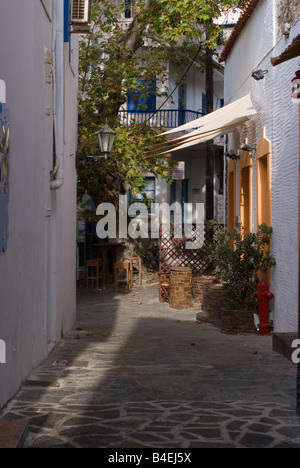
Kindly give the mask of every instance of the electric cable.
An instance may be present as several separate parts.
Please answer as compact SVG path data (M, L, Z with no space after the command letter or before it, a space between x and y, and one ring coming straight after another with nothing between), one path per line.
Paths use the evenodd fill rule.
M160 106L146 121L146 123L150 121L156 114L168 101L172 96L186 77L191 68L195 62L202 48L202 42L199 47L195 56L187 69L182 77L177 84L173 91L168 96L165 100Z

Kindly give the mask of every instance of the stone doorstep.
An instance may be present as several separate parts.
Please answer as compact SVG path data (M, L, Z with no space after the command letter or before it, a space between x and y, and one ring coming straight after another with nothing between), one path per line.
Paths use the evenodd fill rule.
M0 419L0 448L22 448L25 442L27 436L28 426L28 421L24 419L7 419L3 418L5 419Z
M292 348L292 342L296 339L298 338L298 333L274 333L273 336L273 350L279 354L283 356L292 362L291 360L291 356L295 348Z

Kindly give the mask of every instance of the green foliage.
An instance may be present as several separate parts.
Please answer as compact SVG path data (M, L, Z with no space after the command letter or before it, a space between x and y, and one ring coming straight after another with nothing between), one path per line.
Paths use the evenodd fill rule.
M259 271L265 271L276 265L275 259L272 257L270 247L272 228L262 224L258 229L257 233L246 232L242 225L237 225L235 230L230 232L224 227L213 226L214 231L213 242L209 246L207 250L207 258L214 267L214 274L225 282L224 288L225 292L226 307L233 310L255 310L255 301L252 295L257 288L258 280L257 275Z
M80 203L88 188L88 193L96 205L102 202L109 202L114 203L117 207L119 194L123 194L127 190L131 189L133 193L143 192L145 185L145 181L143 173L150 172L155 176L161 176L171 183L171 171L173 164L168 157L160 158L155 152L153 148L154 141L158 144L163 138L157 137L158 129L149 127L145 122L141 124L135 124L130 127L119 127L115 130L117 134L115 140L114 149L107 160L103 159L89 158L82 163L79 162L77 170L78 178L78 200Z
M120 19L125 10L125 1L92 0L92 34L83 35L80 42L79 61L79 84L78 155L98 155L99 149L96 134L104 124L107 118L109 126L117 130L116 152L111 159L97 162L91 159L86 168L81 165L78 172L79 196L87 192L94 200L100 198L96 190L101 190L101 201L109 196L114 199L116 190L124 190L124 183L128 181L136 190L142 190L141 172L149 171L168 179L167 163L155 157L147 156L157 142L156 134L158 130L147 131L143 125L128 129L120 126L119 110L126 103L128 90L141 93L146 97L149 90L146 83L154 77L158 77L161 84L166 84L169 79L169 63L184 65L190 63L198 52L196 64L203 73L203 55L207 47L214 49L220 37L221 27L212 21L219 16L222 10L235 6L240 6L245 2L230 0L214 0L209 2L204 0L136 0L132 2L134 14L132 21L120 23ZM157 96L166 97L165 86L159 86L155 91ZM204 33L208 33L210 38L208 42Z

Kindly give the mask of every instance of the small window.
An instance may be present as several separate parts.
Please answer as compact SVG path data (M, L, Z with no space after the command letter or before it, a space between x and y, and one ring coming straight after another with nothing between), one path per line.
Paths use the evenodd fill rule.
M133 1L131 0L125 0L125 18L128 19L133 18Z
M131 191L130 198L131 203L138 202L142 202L147 200L150 201L155 201L156 197L156 181L155 177L145 177L145 187L142 193L133 194Z
M155 183L155 177L148 177L144 180L146 180L146 184L147 184L144 191L145 193L146 198L149 200L155 200L156 196Z

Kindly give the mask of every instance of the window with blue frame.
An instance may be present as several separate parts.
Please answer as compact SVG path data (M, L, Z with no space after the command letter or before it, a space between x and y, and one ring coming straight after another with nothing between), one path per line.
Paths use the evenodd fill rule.
M127 111L138 112L144 111L147 112L151 112L156 110L156 80L155 78L151 80L138 80L138 87L141 89L137 91L129 91L127 99Z
M128 19L133 18L133 0L125 0L125 18Z
M149 201L153 201L153 203L156 199L156 178L153 176L148 176L150 177L145 177L145 187L142 193L133 194L131 190L130 193L130 203L139 202Z

